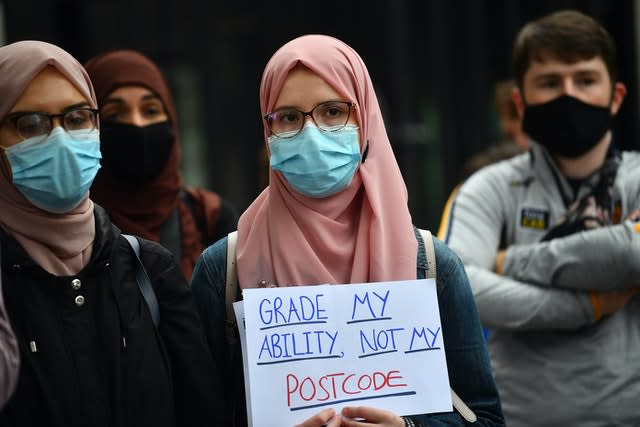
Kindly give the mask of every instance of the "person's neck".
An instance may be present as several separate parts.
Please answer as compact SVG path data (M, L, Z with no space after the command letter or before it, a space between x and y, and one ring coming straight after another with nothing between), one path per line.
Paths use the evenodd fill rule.
M611 131L608 131L599 143L582 156L575 158L560 157L556 156L554 159L560 170L565 177L572 179L581 179L589 176L599 169L604 162L611 142Z

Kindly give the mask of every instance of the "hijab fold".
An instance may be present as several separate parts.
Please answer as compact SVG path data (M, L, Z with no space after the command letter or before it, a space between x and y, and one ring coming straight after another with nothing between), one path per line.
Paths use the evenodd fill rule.
M378 102L365 64L355 51L340 40L322 35L306 35L293 40L281 47L272 57L264 70L260 91L261 112L263 116L272 110L290 70L300 64L319 75L341 95L354 103L360 129L360 151L368 144L366 163L361 163L350 185L343 191L323 199L309 198L294 191L279 172L270 169L268 186L241 216L238 228L237 258L239 281L242 288L256 287L261 281L282 286L329 283L334 284L416 279L417 270L417 244L408 207L407 190L387 136ZM268 127L264 128L264 139L268 149Z
M87 195L78 206L68 213L54 214L41 210L30 203L12 183L10 166L3 153L0 165L0 226L10 235L15 238L32 258L44 269L50 273L59 276L75 275L90 261L95 233L94 207ZM55 45L38 41L21 41L0 48L0 118L4 118L20 98L31 82L45 67L52 66L73 84L87 100L92 109L97 107L93 88L86 72L82 65L68 53Z

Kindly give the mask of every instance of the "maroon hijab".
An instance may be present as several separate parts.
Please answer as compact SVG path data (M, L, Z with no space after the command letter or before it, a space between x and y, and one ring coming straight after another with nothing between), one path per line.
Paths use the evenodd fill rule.
M112 220L123 232L136 235L158 242L162 225L166 222L176 208L180 209L182 236L182 253L181 266L186 278L190 279L194 265L203 249L201 236L189 209L180 199L180 190L182 186L182 177L179 169L180 155L176 110L167 84L160 70L149 58L138 52L130 50L115 50L103 53L92 58L84 65L94 85L99 107L114 90L124 86L142 86L149 89L161 99L174 131L174 143L166 165L159 175L143 186L134 188L112 176L104 168L99 172L91 188L91 199L106 209Z

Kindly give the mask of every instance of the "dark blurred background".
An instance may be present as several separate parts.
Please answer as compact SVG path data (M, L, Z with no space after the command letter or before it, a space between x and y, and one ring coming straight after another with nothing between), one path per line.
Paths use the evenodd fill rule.
M38 39L57 44L83 62L99 52L113 48L134 48L147 54L164 69L177 104L183 147L183 168L187 184L209 186L244 210L265 185L261 152L263 145L258 95L262 70L272 53L285 42L301 34L320 33L337 36L358 51L369 68L382 107L389 135L409 190L409 203L415 225L436 231L445 199L460 177L462 164L471 156L499 139L497 117L493 104L493 83L510 76L510 52L513 39L522 24L555 10L573 8L588 13L604 25L618 42L619 79L627 84L628 94L616 124L618 146L635 150L638 138L638 66L635 1L629 0L535 0L384 0L328 2L297 2L185 0L0 0L0 44L26 39Z

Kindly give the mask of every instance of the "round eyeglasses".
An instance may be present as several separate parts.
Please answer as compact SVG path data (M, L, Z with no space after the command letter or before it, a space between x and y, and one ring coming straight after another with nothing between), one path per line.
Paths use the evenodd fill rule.
M306 116L310 116L318 128L324 131L337 131L345 127L349 121L351 109L355 104L349 101L328 101L316 105L312 110L305 112L294 108L288 107L281 108L267 114L263 118L267 123L272 134L281 138L291 138L298 134L304 127Z
M51 114L39 112L18 112L7 115L0 123L0 127L8 123L12 125L15 131L23 140L40 137L44 140L50 133L54 127L53 122L54 118L60 118L62 126L69 134L72 137L79 134L73 131L91 131L95 129L97 125L97 118L98 110L86 107L80 107L71 109L63 113L57 114Z

